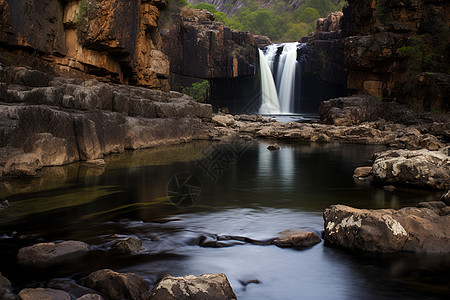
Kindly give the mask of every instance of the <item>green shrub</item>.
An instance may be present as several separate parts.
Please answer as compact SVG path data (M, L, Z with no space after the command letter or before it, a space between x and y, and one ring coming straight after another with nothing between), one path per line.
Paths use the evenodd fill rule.
M194 83L189 87L182 87L182 93L183 93L192 97L195 101L200 102L204 102L207 100L209 92L210 86L209 81L207 80L202 80L204 81Z
M390 10L387 6L387 0L377 0L375 7L376 12L379 20L385 25L387 25L390 21Z

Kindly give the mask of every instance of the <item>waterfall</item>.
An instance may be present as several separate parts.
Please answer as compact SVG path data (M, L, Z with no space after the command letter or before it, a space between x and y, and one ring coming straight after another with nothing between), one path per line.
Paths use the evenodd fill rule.
M298 65L297 56L297 49L302 47L305 45L295 42L293 43L274 44L266 47L265 52L260 51L260 62L261 60L261 55L264 54L264 65L267 65L272 73L272 78L274 79L278 98L279 107L279 111L270 111L269 113L275 114L282 113L292 113L294 112L296 81L296 73ZM263 93L266 88L268 88L263 85L267 82L261 80ZM264 97L261 108L265 107ZM264 111L260 109L260 113L267 113L265 108ZM263 72L263 67L261 67L261 72Z
M280 114L280 109L277 92L273 78L273 76L268 64L262 51L258 48L260 59L261 78L262 94L262 104L259 110L259 113L264 114Z

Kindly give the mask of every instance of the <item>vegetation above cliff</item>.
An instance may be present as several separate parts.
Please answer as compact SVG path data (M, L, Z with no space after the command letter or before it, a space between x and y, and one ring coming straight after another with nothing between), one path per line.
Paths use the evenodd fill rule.
M309 0L297 1L294 10L294 5L290 4L293 1L269 1L270 3L263 5L262 1L254 0L241 0L242 6L237 13L229 18L224 12L218 11L213 4L205 3L200 3L189 6L199 9L206 9L215 15L216 21L224 23L227 26L240 31L249 31L253 33L267 36L276 42L295 41L315 30L315 21L319 18L324 17L329 13L335 11L341 11L346 2L341 0ZM181 5L187 5L187 1L183 0L172 0L171 2ZM229 3L225 5L234 5ZM213 2L206 0L205 2Z

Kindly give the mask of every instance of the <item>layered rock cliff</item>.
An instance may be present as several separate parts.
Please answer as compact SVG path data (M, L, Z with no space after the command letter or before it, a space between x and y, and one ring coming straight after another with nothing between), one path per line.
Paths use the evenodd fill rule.
M169 23L163 25L161 32L163 40L163 51L169 58L171 68L170 83L175 90L181 86L187 86L194 82L205 79L242 77L255 75L259 64L258 48L272 43L267 37L255 35L249 32L239 32L214 21L214 15L205 10L189 9L184 9L171 14Z
M169 65L167 57L161 51L162 43L158 27L160 9L165 5L166 0L135 0L131 1L109 0L45 0L41 1L31 0L0 0L0 57L5 64L26 65L60 76L85 79L98 78L103 81L132 84L169 91L170 87L168 83Z
M450 93L450 60L450 38L449 34L450 2L441 0L394 0L390 1L384 0L365 1L361 0L349 0L342 19L342 28L344 37L345 67L349 70L348 87L361 93L367 93L382 98L388 98L407 103L416 108L430 111L445 112L450 110L450 103L447 98Z

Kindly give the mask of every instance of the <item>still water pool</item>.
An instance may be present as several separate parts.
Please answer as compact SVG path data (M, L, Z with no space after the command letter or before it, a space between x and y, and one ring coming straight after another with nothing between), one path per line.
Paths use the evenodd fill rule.
M165 274L183 276L189 274L226 273L239 299L431 299L444 298L450 294L450 255L382 254L363 254L329 247L321 243L308 249L284 249L273 246L262 246L236 241L225 247L200 247L200 241L224 235L239 236L261 241L275 237L278 232L289 229L304 229L320 234L323 229L322 211L333 204L344 204L361 208L400 208L438 199L439 193L405 189L400 189L390 192L363 182L355 182L352 177L355 167L369 165L373 154L384 149L379 146L327 144L281 144L281 151L267 151L268 142L239 142L229 143L198 142L106 156L107 168L91 168L80 164L44 169L40 178L2 182L0 200L8 199L12 207L0 212L0 272L11 280L16 289L27 286L44 286L53 278L66 278L80 282L92 271L108 268L121 272L133 272L147 279L152 285ZM92 251L81 260L44 269L28 268L17 264L16 257L18 248L39 242L79 239L92 245ZM115 238L138 237L143 243L145 250L136 255L126 255L110 250ZM246 282L256 280L259 284Z

